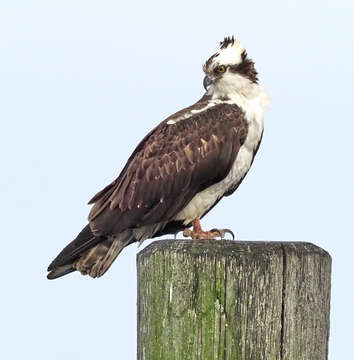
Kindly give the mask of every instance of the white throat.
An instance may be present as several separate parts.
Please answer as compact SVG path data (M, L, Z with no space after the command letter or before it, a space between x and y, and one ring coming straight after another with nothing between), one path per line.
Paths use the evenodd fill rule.
M240 75L236 74L227 73L208 88L207 94L211 96L212 100L226 99L225 102L238 105L245 113L246 118L249 122L257 118L258 122L263 116L263 114L266 108L269 103L269 99L264 90L261 86L252 82L248 79Z

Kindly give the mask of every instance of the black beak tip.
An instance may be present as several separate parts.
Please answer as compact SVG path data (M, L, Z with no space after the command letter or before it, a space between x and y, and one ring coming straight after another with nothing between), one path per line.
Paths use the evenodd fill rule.
M211 77L205 76L203 81L203 85L206 91L207 89L208 91L208 87L211 85L212 81L210 78Z

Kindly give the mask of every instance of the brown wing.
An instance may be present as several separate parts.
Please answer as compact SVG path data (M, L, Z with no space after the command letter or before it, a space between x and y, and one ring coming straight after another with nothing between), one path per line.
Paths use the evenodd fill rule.
M170 221L179 211L185 207L195 194L209 186L222 180L228 173L247 134L247 123L244 118L244 114L236 105L220 104L173 124L167 124L168 118L145 137L131 156L119 177L95 196L89 203L95 203L89 215L90 226L95 235L102 235L118 233L128 228L135 228L145 225Z

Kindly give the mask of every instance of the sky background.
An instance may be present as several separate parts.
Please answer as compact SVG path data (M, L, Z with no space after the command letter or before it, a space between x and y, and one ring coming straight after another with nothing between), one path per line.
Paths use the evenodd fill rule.
M46 269L50 261L85 226L89 208L86 201L117 176L137 143L149 130L170 114L192 103L203 95L201 65L216 49L222 37L234 34L255 61L263 85L272 101L266 114L263 142L252 169L237 193L221 202L203 221L204 228L219 226L232 228L241 240L304 241L312 242L329 251L333 259L331 312L330 359L347 359L353 342L354 320L353 253L354 249L353 212L354 195L353 150L353 32L354 3L350 1L176 1L23 1L0 1L0 78L1 236L0 359L136 359L136 244L127 247L103 278L93 280L76 273L56 281L46 280Z

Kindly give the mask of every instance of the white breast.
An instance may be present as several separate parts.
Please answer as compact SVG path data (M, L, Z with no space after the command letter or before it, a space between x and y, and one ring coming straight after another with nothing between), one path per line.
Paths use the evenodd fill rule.
M195 195L185 208L176 215L175 220L183 220L185 225L200 217L212 207L218 199L220 199L226 192L234 187L244 176L250 168L254 155L254 151L260 140L263 130L263 115L268 99L261 87L257 86L251 96L236 95L227 103L237 104L245 113L246 119L248 122L248 133L245 141L241 148L229 173L223 180L211 186Z

